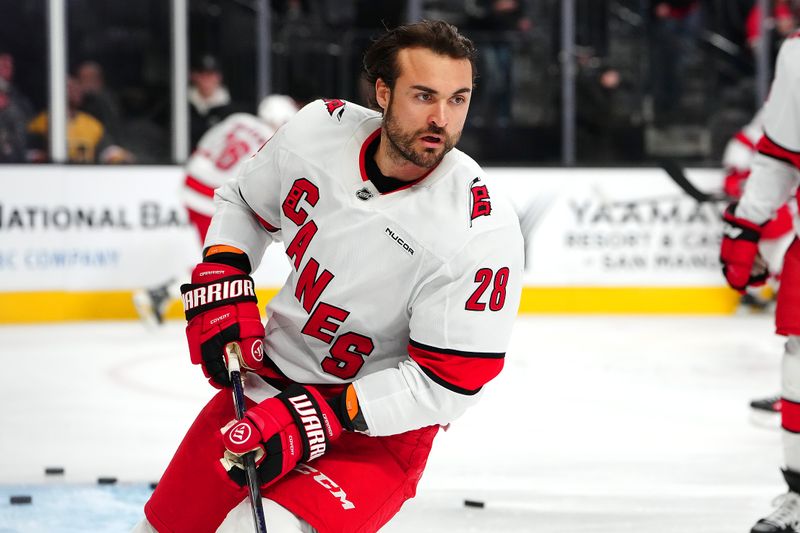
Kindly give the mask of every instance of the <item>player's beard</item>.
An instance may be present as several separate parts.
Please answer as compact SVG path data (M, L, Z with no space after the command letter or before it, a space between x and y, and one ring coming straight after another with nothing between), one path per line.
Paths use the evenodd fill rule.
M449 151L451 151L460 138L460 131L451 136L446 133L444 128L431 125L424 129L410 132L403 130L394 113L391 99L384 115L383 126L390 144L389 156L399 162L408 161L421 168L431 168L438 164ZM415 149L414 145L420 137L427 133L440 136L444 141L440 149L432 148Z

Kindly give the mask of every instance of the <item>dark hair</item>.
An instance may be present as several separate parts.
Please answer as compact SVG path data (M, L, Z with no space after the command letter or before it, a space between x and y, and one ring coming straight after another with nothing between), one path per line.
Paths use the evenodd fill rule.
M454 59L467 59L471 62L473 83L477 75L475 60L476 50L471 40L460 34L455 26L443 21L432 21L424 20L419 22L400 26L390 30L373 42L364 54L363 65L366 79L373 86L378 79L382 79L389 88L393 89L397 78L400 74L397 62L397 55L400 50L408 48L426 48L437 54L448 56Z

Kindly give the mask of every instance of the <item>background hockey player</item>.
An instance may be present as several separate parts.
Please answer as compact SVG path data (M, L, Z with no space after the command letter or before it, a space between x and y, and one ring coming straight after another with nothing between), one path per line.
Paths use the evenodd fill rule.
M759 253L768 265L769 275L766 286L748 287L742 298L742 304L764 309L773 299L778 287L784 254L792 240L794 234L790 204L785 204L777 211L776 216L764 226L759 243ZM723 156L722 164L725 171L724 190L729 197L738 200L741 196L747 179L750 174L753 159L757 151L755 147L763 134L763 108L753 116L752 120L734 135L727 143Z
M758 244L766 223L774 217L777 210L791 198L800 182L800 32L785 40L778 55L775 78L764 111L763 123L764 135L759 140L750 175L740 202L730 205L724 216L725 225L721 253L725 277L733 288L743 291L749 286L763 283L767 275L766 267L758 254ZM800 526L800 242L795 238L785 255L780 289L777 296L776 317L776 332L787 337L782 364L782 420L785 467L783 471L789 490L773 513L757 522L752 533L795 532Z
M445 22L422 22L392 29L370 46L363 62L382 114L336 99L313 101L288 122L246 165L239 178L216 190L216 209L205 243L204 257L183 289L191 360L201 365L211 383L221 388L230 386L223 351L230 341L240 344L250 405L244 422L234 424L230 390L221 390L198 415L145 508L146 519L138 531L247 531L253 526L239 456L255 449L269 532L376 532L415 492L438 428L453 421L480 398L482 387L500 372L521 292L523 247L518 220L509 202L498 196L479 165L455 148L467 116L474 80L474 46ZM257 267L267 245L283 239L292 269L284 287L268 306L266 336L248 273Z
M271 95L264 98L259 105L256 116L246 113L234 113L207 131L200 140L196 149L186 163L186 177L180 194L190 221L197 230L201 244L204 240L214 211L213 198L215 190L229 179L235 178L246 161L285 123L297 112L297 105L291 97L283 95ZM133 292L134 304L141 318L151 325L162 324L169 303L181 297L180 286L187 274L183 272L158 285Z
M773 302L779 286L784 254L794 238L793 217L792 209L796 206L790 202L778 208L776 216L766 223L761 230L758 251L766 264L768 271L768 276L764 284L748 286L741 298L741 303L749 308L766 309ZM724 190L729 197L738 200L741 196L747 179L751 172L751 167L758 142L763 135L763 107L754 116L751 121L734 135L728 142L724 151L722 163L725 171ZM758 398L751 401L750 405L753 409L770 413L780 412L781 403L779 394Z

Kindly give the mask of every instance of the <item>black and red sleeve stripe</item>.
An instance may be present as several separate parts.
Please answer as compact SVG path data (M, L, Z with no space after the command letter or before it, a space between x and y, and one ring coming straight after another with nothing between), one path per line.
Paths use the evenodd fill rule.
M410 339L408 347L409 355L432 381L456 393L467 395L473 395L479 392L482 387L492 379L498 375L503 368L505 353L481 352L473 352L435 347L423 344Z
M765 134L759 141L757 145L758 152L764 155L787 163L794 166L796 169L800 170L800 151L794 151L779 145Z

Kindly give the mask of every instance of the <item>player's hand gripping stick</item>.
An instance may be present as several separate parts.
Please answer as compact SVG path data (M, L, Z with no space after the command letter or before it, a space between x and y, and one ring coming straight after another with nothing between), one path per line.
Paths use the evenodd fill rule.
M224 451L222 463L232 480L243 487L246 482L239 458L254 453L259 485L264 488L279 480L296 467L299 462L308 462L325 454L330 444L341 435L343 428L332 407L315 387L308 385L292 384L275 396L267 399L250 408L240 421L232 421L222 428Z
M186 333L192 363L201 365L204 373L212 385L218 388L230 386L229 369L225 360L226 345L234 342L240 346L240 364L246 370L257 370L263 366L263 340L265 331L259 312L253 279L243 271L226 264L205 262L197 265L193 271L191 283L182 285L181 290L187 322Z
M255 451L243 454L241 460L244 466L246 476L255 528L257 533L267 533L262 501L258 483L255 460ZM239 358L241 353L241 348L235 341L225 346L227 364L230 380L233 386L233 397L237 420L241 420L245 414L245 402Z

